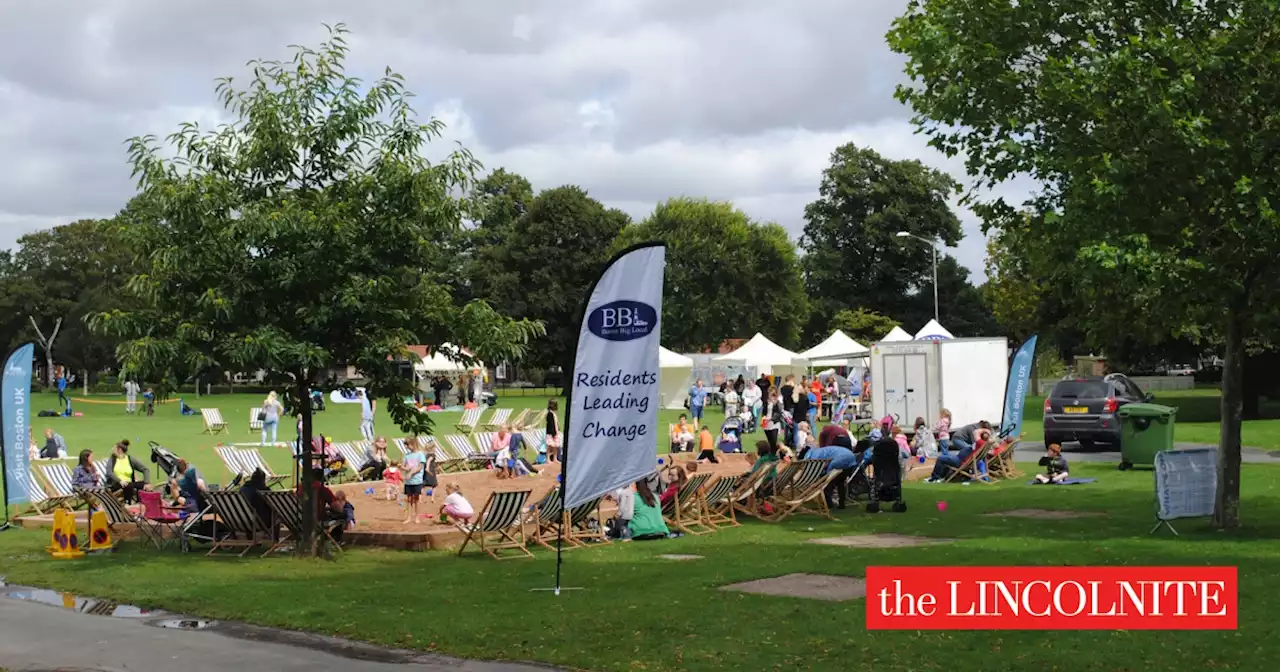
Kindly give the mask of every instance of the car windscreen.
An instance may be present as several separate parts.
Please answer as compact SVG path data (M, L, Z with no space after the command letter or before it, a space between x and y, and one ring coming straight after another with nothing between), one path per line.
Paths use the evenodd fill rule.
M1051 394L1052 398L1095 398L1100 399L1109 397L1110 385L1103 381L1061 381L1055 386Z

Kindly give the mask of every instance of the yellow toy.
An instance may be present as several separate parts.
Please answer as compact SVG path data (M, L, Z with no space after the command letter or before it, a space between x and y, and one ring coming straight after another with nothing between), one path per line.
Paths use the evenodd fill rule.
M112 551L114 547L105 512L100 510L92 513L90 520L90 543L89 552Z
M72 512L62 509L55 510L54 526L51 536L51 543L48 549L54 559L71 559L83 557L85 552L80 550L75 518Z

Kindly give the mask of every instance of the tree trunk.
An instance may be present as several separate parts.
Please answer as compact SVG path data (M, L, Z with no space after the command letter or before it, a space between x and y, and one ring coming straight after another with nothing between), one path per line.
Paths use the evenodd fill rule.
M1239 515L1244 384L1244 321L1238 308L1230 307L1228 311L1228 320L1222 384L1219 455L1218 460L1218 483L1213 521L1215 526L1221 528L1234 528L1240 525Z
M302 536L297 546L297 553L301 555L314 556L317 550L316 536L317 509L314 498L313 455L313 422L310 401L310 393L309 378L302 372L296 372L297 380L296 386L299 409L302 416L301 457L299 464L299 482L301 486L300 502L302 509Z

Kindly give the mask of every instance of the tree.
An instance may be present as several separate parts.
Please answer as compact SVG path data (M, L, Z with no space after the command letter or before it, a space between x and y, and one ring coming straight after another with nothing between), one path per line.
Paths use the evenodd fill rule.
M952 247L963 237L960 223L947 201L960 187L951 177L916 161L898 161L885 158L873 150L845 144L831 154L831 165L824 171L818 199L805 207L805 227L800 243L805 255L805 283L815 312L806 335L814 340L837 311L855 304L884 315L900 317L907 295L914 291L932 291L931 254L921 241L896 237L902 231Z
M547 326L546 337L532 343L527 360L531 365L544 367L559 366L567 371L577 344L579 313L588 288L601 271L614 240L630 220L624 212L606 208L577 186L563 186L541 192L514 222L494 225L509 227L476 252L473 283L479 297L487 300L505 314L543 321ZM507 184L519 185L519 180L506 180Z
M1162 3L1117 3L1101 0L1050 0L1015 4L994 0L913 0L887 36L893 49L906 55L910 84L899 87L899 98L914 108L918 125L945 154L965 154L967 168L982 186L993 186L1017 175L1032 174L1042 185L1032 204L1045 223L1033 229L1037 240L1057 250L1073 243L1078 250L1072 269L1093 292L1089 331L1112 327L1094 316L1109 310L1101 292L1118 287L1140 291L1145 328L1178 337L1191 325L1208 324L1222 337L1225 352L1216 525L1238 527L1241 447L1242 379L1246 340L1259 332L1259 320L1280 284L1274 261L1280 251L1276 159L1280 152L1280 90L1273 85L1280 73L1280 32L1275 31L1276 2L1247 0ZM982 203L984 218L1007 216L1013 207L994 197Z
M844 309L837 312L827 326L829 331L840 330L848 336L858 342L865 345L878 341L894 328L901 326L899 322L883 315L860 308L854 309Z
M535 323L511 321L481 302L457 303L442 281L451 263L435 242L458 231L467 203L457 196L468 189L477 166L471 155L461 148L434 165L423 159L422 149L443 130L440 121L417 122L401 77L388 69L385 76L369 85L344 74L345 30L340 24L317 50L297 46L292 61L253 61L251 82L239 90L228 77L217 85L221 100L236 121L207 133L191 122L169 137L169 153L151 136L130 139L130 159L141 190L124 211L124 235L140 266L127 288L139 303L137 309L104 311L91 318L93 328L125 338L117 352L122 364L152 374L217 367L229 370L262 370L294 380L291 403L302 412L304 465L312 465L310 404L305 401L314 382L335 365L353 365L404 431L416 435L431 432L430 418L406 402L414 386L399 374L398 361L411 359L408 344L457 344L490 361L519 357L540 328ZM300 552L315 552L312 469L302 469L304 528ZM470 364L472 358L457 350L448 354Z
M800 327L808 312L796 247L779 225L756 223L730 203L680 197L661 202L647 219L626 228L614 245L615 252L635 243L657 240L668 244L661 337L666 346L683 351L712 350L729 338L748 337L756 330L785 345L796 345Z
M85 370L95 373L113 362L115 342L111 338L91 333L81 321L85 315L119 305L124 281L132 272L132 256L121 238L119 224L113 221L86 219L25 235L20 238L18 250L0 276L4 278L4 289L14 309L20 311L21 322L15 331L24 340L35 338L45 353L47 383L52 384L56 360L72 370Z

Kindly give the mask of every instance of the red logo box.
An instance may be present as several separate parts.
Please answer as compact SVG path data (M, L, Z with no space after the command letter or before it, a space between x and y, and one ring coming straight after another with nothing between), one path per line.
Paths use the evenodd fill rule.
M878 630L1237 630L1238 581L1235 567L920 567L868 567L866 574L867 629Z

